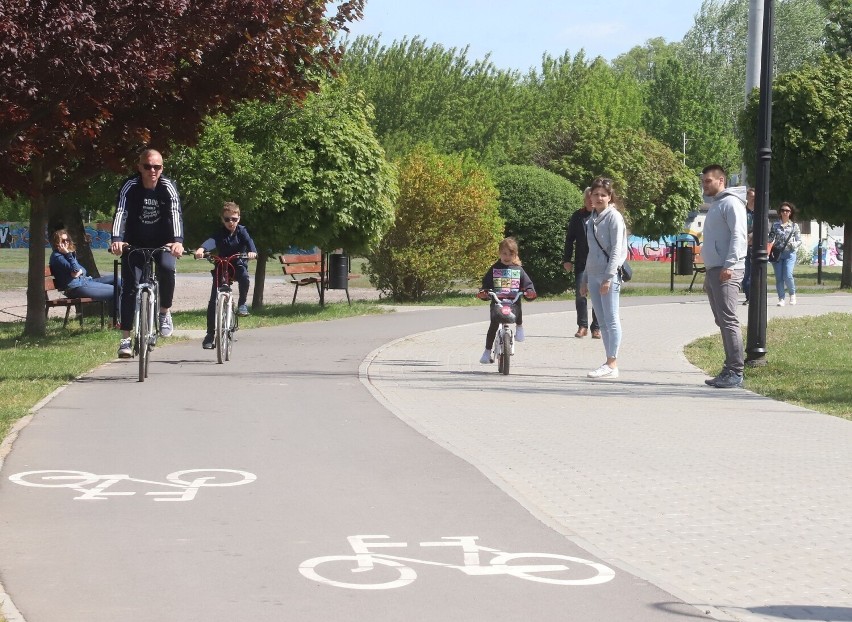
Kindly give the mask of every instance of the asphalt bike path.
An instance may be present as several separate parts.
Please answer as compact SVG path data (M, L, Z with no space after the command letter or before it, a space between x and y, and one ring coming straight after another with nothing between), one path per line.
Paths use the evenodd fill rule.
M358 373L368 355L404 335L476 322L477 347L468 353L471 360L479 358L488 312L485 304L476 308L409 312L240 332L231 363L216 365L214 352L201 350L199 340L155 348L147 382L137 383L137 360L110 362L53 395L21 431L0 472L0 580L13 601L2 609L10 622L169 622L361 620L461 621L524 620L669 621L699 615L696 609L625 569L607 563L532 514L473 465L429 439L391 412ZM528 305L528 317L566 307L562 304ZM452 387L435 384L429 396L443 399ZM496 371L483 369L473 383L491 380ZM534 398L516 414L524 417L536 408ZM467 416L465 409L449 406L460 421Z

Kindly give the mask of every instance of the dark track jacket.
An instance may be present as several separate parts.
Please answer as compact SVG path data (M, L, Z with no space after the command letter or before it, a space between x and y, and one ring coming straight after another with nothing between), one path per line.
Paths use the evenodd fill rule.
M584 271L589 250L588 240L586 235L585 226L589 216L593 213L582 207L572 215L566 228L566 235L563 256L563 263L569 262L574 264L574 271L577 273Z
M138 247L157 247L174 242L183 242L184 233L181 204L176 182L164 176L160 177L156 187L150 191L144 188L140 175L138 174L127 179L122 185L118 195L111 235L113 242L122 241Z

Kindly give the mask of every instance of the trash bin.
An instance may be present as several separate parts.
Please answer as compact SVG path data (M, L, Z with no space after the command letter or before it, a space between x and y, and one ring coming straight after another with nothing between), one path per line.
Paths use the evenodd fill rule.
M328 289L341 289L348 290L349 259L347 254L334 253L329 256L329 264L328 268L329 272L328 285Z
M676 248L676 274L682 276L693 275L694 248L690 242L684 240L682 241L678 241Z

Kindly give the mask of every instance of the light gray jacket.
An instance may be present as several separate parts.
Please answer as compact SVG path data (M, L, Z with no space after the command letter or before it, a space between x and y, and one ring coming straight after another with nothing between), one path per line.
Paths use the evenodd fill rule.
M583 276L583 282L587 284L589 275L602 282L607 281L615 277L617 270L627 258L627 239L625 223L621 213L612 205L600 214L595 212L587 219L586 229L589 251Z
M741 197L740 188L726 188L714 197L705 220L701 253L706 268L726 268L734 270L744 269L747 249L747 218L745 202Z

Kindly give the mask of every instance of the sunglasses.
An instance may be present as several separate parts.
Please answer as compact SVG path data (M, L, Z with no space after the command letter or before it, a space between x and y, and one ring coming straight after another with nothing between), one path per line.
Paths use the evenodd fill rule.
M223 217L222 220L227 223L235 222L239 222L239 217Z
M153 170L156 171L160 171L163 167L162 165L158 164L147 164L147 163L142 165L144 169L149 171Z
M782 213L791 213L791 210L787 209L783 209L779 211Z
M62 238L58 241L61 243L68 243L70 241L69 238Z

